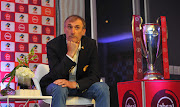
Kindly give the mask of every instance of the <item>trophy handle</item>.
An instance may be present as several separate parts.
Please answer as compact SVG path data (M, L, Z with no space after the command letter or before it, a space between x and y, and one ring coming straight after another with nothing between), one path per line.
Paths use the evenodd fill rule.
M131 23L132 25L132 30L133 40L135 40L134 33L134 18ZM143 26L141 26L143 22L143 20L141 16L139 16L141 20L141 21L139 25L139 28L141 31L142 27Z
M161 18L159 16L156 21L156 23L160 25L161 27ZM167 40L168 38L168 27L167 29ZM166 22L166 24L167 24L167 23ZM167 25L166 26L167 28Z

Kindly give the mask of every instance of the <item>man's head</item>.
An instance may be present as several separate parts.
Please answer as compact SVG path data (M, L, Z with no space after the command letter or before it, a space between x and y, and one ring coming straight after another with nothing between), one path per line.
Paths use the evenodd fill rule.
M85 35L86 29L85 30L86 25L85 21L82 17L75 15L71 15L73 16L70 16L65 20L64 25L64 31L66 35L66 39L69 41L78 42L80 41L83 35Z

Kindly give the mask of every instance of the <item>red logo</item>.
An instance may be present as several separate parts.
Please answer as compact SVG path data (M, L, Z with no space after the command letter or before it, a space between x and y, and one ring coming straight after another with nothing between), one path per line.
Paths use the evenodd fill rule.
M37 4L37 0L33 0L33 4Z
M22 51L24 51L24 47L25 49L24 45L20 44L19 46L19 50Z
M19 0L19 2L24 3L24 0Z
M4 36L5 40L11 40L11 36L12 37L10 33L8 31L7 34L6 32Z
M5 19L8 20L10 20L11 17L9 13L6 13L5 15Z
M6 53L5 55L5 59L8 60L10 60L11 57L9 53Z
M47 15L51 15L51 9L47 8L45 10L45 14Z
M47 34L50 34L51 31L49 27L46 27L45 30Z
M20 12L24 12L25 8L23 7L25 6L19 5L19 10Z
M37 42L38 41L38 37L35 35L32 36L33 42Z
M151 107L179 107L180 103L179 104L179 100L175 93L173 91L166 89L162 90L161 90L156 93L153 98L151 103Z
M123 97L122 106L123 107L139 107L139 102L137 98L137 96L134 91L130 90L126 91L126 92Z
M37 16L33 16L32 19L33 24L34 23L38 23L38 17Z
M21 32L25 31L25 26L23 24L19 24L18 28Z
M38 55L36 55L37 57L32 61L37 62L38 62L39 58Z

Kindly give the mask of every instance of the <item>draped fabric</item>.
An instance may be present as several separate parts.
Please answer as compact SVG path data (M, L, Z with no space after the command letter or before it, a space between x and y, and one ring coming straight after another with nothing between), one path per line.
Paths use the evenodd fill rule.
M85 0L56 0L56 30L57 32L56 33L58 37L59 35L64 33L64 21L68 16L73 15L78 15L84 18L85 18Z

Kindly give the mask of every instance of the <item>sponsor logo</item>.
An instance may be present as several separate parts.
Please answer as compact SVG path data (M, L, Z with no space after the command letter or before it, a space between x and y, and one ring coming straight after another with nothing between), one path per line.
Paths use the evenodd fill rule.
M10 43L6 43L6 47L9 48L10 47Z
M51 0L46 0L46 3L49 3L50 1Z
M122 106L123 107L139 107L139 103L137 97L137 96L134 91L130 90L126 91L126 92L123 97Z
M50 34L51 30L48 26L47 28L46 26L45 31L47 34Z
M20 41L24 41L24 34L21 34L19 35Z
M32 36L33 42L38 42L38 37L35 35Z
M24 6L23 5L19 5L19 10L20 12L24 12L25 10Z
M18 27L19 31L23 32L24 30L25 32L25 25L21 24L20 23Z
M6 53L5 56L5 60L10 60L11 59L11 55L8 53Z
M37 56L33 61L36 62L38 62L39 58L38 55L34 55Z
M21 14L19 17L19 21L25 22L24 21L24 15Z
M25 1L23 0L19 0L20 3L25 3Z
M37 16L33 16L32 19L33 24L34 23L38 23L38 17Z
M50 0L46 0L46 6L50 6Z
M12 37L10 33L8 32L4 34L5 41L6 40L11 40Z
M46 24L50 24L50 18L46 18Z
M37 26L33 26L33 32L37 33L37 29L38 27Z
M33 4L37 4L38 1L37 0L33 0Z
M154 96L151 103L151 107L179 107L179 100L177 96L176 97L175 93L170 90L164 89L159 91L154 95Z
M8 71L10 71L10 63L7 63L5 66L5 70Z
M25 49L24 45L20 44L19 46L19 50L22 51L26 50Z
M8 20L12 19L11 18L11 15L8 13L5 14L5 19Z
M6 50L10 50L10 43L6 43Z
M4 26L6 26L5 30L10 30L10 23L6 23L6 25Z
M45 14L47 15L51 15L51 9L47 8L45 10Z
M37 50L38 46L36 45L34 45L33 48L34 48L34 52L39 52Z
M22 62L24 60L24 56L26 55L22 54L21 54L20 53L19 58Z
M24 58L25 55L24 54L20 54L19 58L20 56L20 58Z
M33 13L36 13L37 15L37 7L33 7Z
M36 63L33 67L33 71L35 71L37 67Z
M21 33L20 38L23 39L24 37L23 33L22 35Z
M46 43L49 42L50 38L48 35L46 38Z
M6 9L6 10L10 10L10 4L8 3L5 5Z

